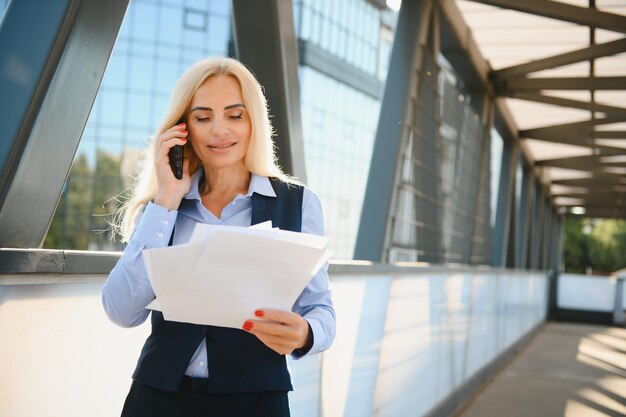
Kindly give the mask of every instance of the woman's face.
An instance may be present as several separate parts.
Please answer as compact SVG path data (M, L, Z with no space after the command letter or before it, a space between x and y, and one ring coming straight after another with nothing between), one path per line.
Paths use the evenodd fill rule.
M205 167L221 168L244 163L244 161L251 135L251 122L248 111L245 107L239 82L233 76L212 76L204 82L195 94L191 102L191 108L187 121L187 128L193 149Z

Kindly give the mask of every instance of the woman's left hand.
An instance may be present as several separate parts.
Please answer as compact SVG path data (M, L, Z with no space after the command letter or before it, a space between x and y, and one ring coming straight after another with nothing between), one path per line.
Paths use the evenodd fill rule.
M243 329L253 334L267 346L273 350L280 354L290 354L295 350L306 346L312 336L308 322L298 314L294 312L270 309L262 309L255 312L256 317L261 317L265 320L248 320L243 324Z

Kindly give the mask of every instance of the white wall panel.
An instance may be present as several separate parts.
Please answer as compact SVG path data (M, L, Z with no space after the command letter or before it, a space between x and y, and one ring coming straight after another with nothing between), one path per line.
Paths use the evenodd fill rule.
M614 307L615 297L615 280L610 277L569 274L560 274L558 284L558 295L557 304L559 308L605 312L612 312Z
M295 390L290 396L293 417L376 417L422 416L447 399L457 389L510 346L543 321L546 313L547 278L540 274L484 272L426 271L422 273L396 275L335 275L331 277L337 314L337 337L332 348L326 353L290 362ZM121 329L109 322L101 306L101 283L0 286L0 332L4 341L0 344L0 417L60 416L71 417L119 415L142 344L149 331L149 324L133 329ZM32 392L37 392L37 401L33 401Z

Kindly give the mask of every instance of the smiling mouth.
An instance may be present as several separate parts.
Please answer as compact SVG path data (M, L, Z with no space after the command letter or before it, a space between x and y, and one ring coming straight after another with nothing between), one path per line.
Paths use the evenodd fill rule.
M209 148L214 149L226 149L232 147L238 143L239 142L229 142L231 143L227 143L212 145L207 145Z

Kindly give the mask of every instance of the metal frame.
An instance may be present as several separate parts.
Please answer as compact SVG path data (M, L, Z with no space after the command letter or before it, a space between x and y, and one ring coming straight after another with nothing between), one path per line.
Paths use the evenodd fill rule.
M429 27L432 4L431 0L406 0L402 2L398 18L395 36L390 59L389 69L382 102L373 152L354 254L355 259L375 261L385 261L388 236L390 230L392 207L397 181L399 157L401 146L409 132L403 123L410 118L409 112L411 95L418 92L418 81L415 71L420 69L423 58L423 47L426 43Z
M614 14L600 11L594 8L581 7L550 0L534 1L504 0L471 0L476 2L509 9L555 19L583 25L593 26L592 27L626 33L626 17L621 15Z
M519 131L520 137L539 139L551 139L559 136L569 138L579 138L585 133L577 133L584 129L601 125L616 123L626 121L626 118L622 117L604 117L606 118L601 118L586 120L577 122L548 126Z
M626 51L626 38L616 40L602 44L598 44L585 48L537 60L522 64L501 69L493 72L492 76L497 79L501 79L522 76L530 73L589 60L609 55L613 55Z
M561 106L565 107L576 108L593 112L600 112L605 113L609 116L626 117L626 108L613 106L599 103L597 102L588 102L551 96L535 93L509 92L508 97L541 103ZM623 133L622 138L626 136L626 132Z
M481 144L480 173L489 172L491 176L492 174L489 170L490 165L491 147L491 129L493 118L494 107L491 98L485 94L482 101L483 103L481 115L481 121L484 130ZM484 182L487 176L485 175L479 175L479 183L477 187L478 193L474 207L473 214L473 223L471 226L472 230L467 259L471 260L474 252L474 245L477 229L477 219L479 215L479 209L481 204L490 204L485 200L484 191ZM493 252L493 240L490 245Z
M547 90L623 90L626 83L626 77L618 76L609 76L603 77L590 76L586 77L578 77L520 78L513 78L495 82L496 90L499 95L508 95L520 92Z
M510 232L514 195L514 189L517 161L519 157L520 150L515 141L503 136L504 144L497 203L497 209L495 223L493 241L493 265L497 267L502 267L506 266Z
M128 4L128 0L115 0L104 2L97 0L79 0L60 3L26 0L9 4L0 31L0 49L9 59L2 62L13 62L13 79L3 78L0 85L3 107L14 120L8 121L9 141L1 146L5 151L10 147L8 162L4 167L2 189L0 196L0 247L40 247L45 237L109 58ZM14 103L21 103L15 115ZM23 80L26 88L18 86Z
M236 52L238 59L250 68L264 88L275 132L274 141L276 145L279 164L287 174L293 175L302 181L306 182L306 168L305 164L300 101L300 86L298 76L298 46L294 27L293 2L280 0L259 0L251 2L244 0L232 0L232 13Z
M377 100L381 100L383 93L384 83L376 77L356 68L345 61L335 56L309 41L299 39L298 42L300 64L306 66L310 67L321 73L353 88Z
M626 33L626 16L597 10L594 0L589 2L589 7L581 7L550 0L523 2L512 0L472 0L476 2L587 26L589 31L589 43L587 47L500 69L489 73L492 89L498 96L516 98L539 103L585 110L590 112L590 120L555 126L548 126L519 132L519 137L536 139L548 142L567 144L591 148L596 155L626 155L623 148L606 143L597 143L596 139L626 139L626 131L596 131L595 126L617 123L626 121L626 107L595 102L595 91L600 90L625 90L626 77L620 76L596 77L595 59L612 56L626 51L626 36L600 44L596 44L596 29L603 29ZM549 78L529 77L531 73L589 60L590 68L588 77L553 77ZM541 94L541 90L570 90L589 91L590 101L573 100ZM584 166L579 165L575 168L585 170L595 177L606 177L603 173L607 167L616 166L597 159ZM549 162L541 162L541 166L555 166L569 162L555 161L554 165ZM613 213L621 213L620 207L615 204ZM582 206L588 206L592 200L591 196ZM448 0L443 0L444 4L453 4ZM472 39L468 37L468 43L473 43ZM522 148L529 146L522 142ZM595 114L604 112L604 116Z

